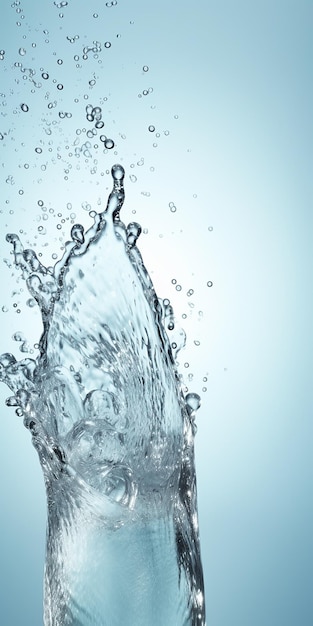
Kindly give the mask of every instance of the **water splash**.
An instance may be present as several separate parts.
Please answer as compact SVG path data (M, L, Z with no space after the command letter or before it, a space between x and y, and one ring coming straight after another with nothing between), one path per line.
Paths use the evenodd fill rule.
M116 164L112 169L113 186L105 211L94 215L94 224L85 232L81 224L74 225L62 259L52 268L43 266L33 250L24 250L18 235L10 234L6 237L13 247L15 264L25 278L30 294L38 303L42 316L44 330L40 340L38 358L18 361L9 353L0 356L0 378L14 393L7 401L8 406L16 406L32 436L44 473L48 504L47 549L45 575L45 625L100 624L203 626L205 622L202 573L199 546L194 459L195 414L200 405L199 395L190 393L184 398L175 362L177 352L184 344L184 333L176 328L173 310L169 301L158 299L136 244L141 231L140 225L133 222L126 227L119 217L124 200L124 169Z

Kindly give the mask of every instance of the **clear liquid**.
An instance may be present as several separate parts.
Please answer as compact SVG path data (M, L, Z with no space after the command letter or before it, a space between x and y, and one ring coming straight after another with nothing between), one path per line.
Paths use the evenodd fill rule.
M8 353L0 357L0 378L14 391L7 404L16 405L31 433L44 472L48 506L48 521L45 578L45 625L152 626L199 626L205 624L202 568L200 558L193 445L195 431L194 418L201 399L195 394L183 395L175 363L176 353L182 345L172 339L178 334L169 302L158 300L136 244L141 226L132 222L126 228L119 218L124 198L124 169L118 165L112 168L113 186L105 212L94 215L94 223L86 233L80 224L74 224L63 258L52 268L43 267L33 250L24 250L17 235L7 235L8 241L13 244L15 265L21 269L30 292L40 307L44 326L39 357L18 362Z
M0 148L4 149L3 192L0 210L3 234L11 229L20 234L6 236L14 251L14 263L29 289L26 311L20 303L24 282L15 276L13 310L24 320L40 309L44 329L37 358L33 357L32 342L14 328L14 336L24 357L20 362L7 352L0 357L0 379L13 391L6 404L14 407L30 431L43 470L47 495L47 527L44 616L45 626L187 626L205 623L202 573L199 546L193 445L195 432L194 417L200 401L196 394L184 395L176 368L176 354L184 343L184 333L177 327L169 300L158 300L136 244L141 228L134 222L125 227L119 218L124 198L123 167L113 166L113 188L105 212L103 188L115 154L128 166L129 194L152 177L169 146L168 135L175 129L177 110L168 110L163 121L154 82L158 78L146 58L131 58L138 33L135 13L141 21L142 5L131 5L132 16L120 2L86 2L24 3L18 0L3 7L3 34L0 57L2 71ZM140 187L139 197L148 208L150 191ZM53 267L42 264L42 254L53 259ZM85 215L87 232L75 221ZM56 262L58 248L65 249L62 260ZM176 205L170 201L168 215L176 212ZM34 230L30 212L36 210ZM5 298L2 312L9 310Z

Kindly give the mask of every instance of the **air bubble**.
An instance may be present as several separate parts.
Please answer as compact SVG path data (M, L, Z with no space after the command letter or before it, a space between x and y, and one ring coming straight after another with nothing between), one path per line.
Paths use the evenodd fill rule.
M58 85L57 83L57 89L59 90L63 90L63 84L59 83Z
M144 72L148 72L149 71L149 67L146 65L144 65L143 68L142 68Z
M149 125L148 129L150 132L154 132L155 130L155 126L151 125Z
M182 289L182 288L180 284L177 284L175 288L177 291L181 291Z
M45 81L46 80L49 78L49 74L45 72L42 73L42 77Z
M193 289L189 289L187 293L187 297L188 295L189 297L194 294L194 290Z
M107 41L107 43L106 41L104 45L105 47L106 48L110 48L111 46L111 42Z
M26 51L25 48L21 48L23 47L19 48L19 53L21 56L25 56L26 55Z
M212 287L213 283L212 281L208 281L207 284L208 287Z
M208 230L211 232L213 231L213 227L211 226L207 228L209 229Z
M21 110L24 112L28 112L29 110L29 106L27 104L23 103L20 106Z

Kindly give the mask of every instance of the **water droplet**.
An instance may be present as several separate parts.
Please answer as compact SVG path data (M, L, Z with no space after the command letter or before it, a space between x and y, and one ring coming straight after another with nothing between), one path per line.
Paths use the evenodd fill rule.
M23 47L19 48L19 53L21 56L25 56L26 55L26 51L25 48L21 48Z
M76 224L72 227L71 232L71 236L73 240L74 241L80 244L84 243L85 238L84 235L84 227L80 224Z
M212 281L208 281L207 284L208 287L212 287L213 283Z
M112 167L111 174L114 180L117 181L123 180L125 173L124 169L121 165L117 164Z
M21 110L24 112L28 112L29 110L29 106L27 104L23 103L20 106Z
M154 132L155 130L155 126L151 125L149 125L148 129L150 132Z
M59 83L58 85L57 83L57 89L59 90L63 90L63 84Z
M175 288L177 292L178 291L181 291L182 289L181 285L179 284L177 284Z
M193 412L197 411L201 405L201 399L199 395L195 393L188 393L185 399L187 407L188 408Z
M211 226L207 228L209 229L208 230L211 232L213 231L213 227Z
M111 42L107 41L107 43L106 41L104 45L105 47L106 48L110 48L111 46Z
M6 406L18 406L18 402L16 397L14 396L9 396L5 401Z
M142 68L144 72L148 72L149 71L149 67L146 65L144 65L143 68Z
M133 222L129 224L128 225L126 230L127 234L127 243L132 247L136 244L137 240L141 233L141 225L135 222Z
M110 149L112 149L114 146L115 145L113 140L111 139L105 139L104 143L105 147L105 148Z

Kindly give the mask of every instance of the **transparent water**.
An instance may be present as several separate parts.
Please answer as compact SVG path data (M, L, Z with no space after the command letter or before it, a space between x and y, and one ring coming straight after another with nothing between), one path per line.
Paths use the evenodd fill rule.
M91 194L103 175L102 162L116 145L116 137L107 131L109 112L105 110L105 96L92 105L86 92L70 104L63 92L77 83L61 72L70 57L79 73L85 63L98 63L112 42L87 35L89 43L79 44L84 31L68 31L65 44L82 48L79 55L57 50L49 56L36 54L36 45L42 50L58 39L40 24L41 40L28 17L28 28L12 58L16 83L6 97L20 97L13 111L18 121L0 135L8 151L21 132L19 164L7 175L8 195L7 205L17 206L15 179L26 177L23 185L18 181L20 203L31 194L33 171L40 172L35 182L39 215L38 237L45 237L48 246L50 220L57 217L57 228L61 233L62 259L53 251L51 265L43 263L36 240L31 246L25 232L6 235L13 252L14 263L29 292L28 306L39 305L44 329L38 345L38 356L34 356L21 332L13 335L25 357L19 361L9 352L0 356L0 379L12 390L6 404L15 408L29 430L43 470L47 496L47 528L44 612L45 626L176 626L202 626L205 622L203 579L199 543L194 456L195 415L201 401L196 393L184 393L175 358L184 344L184 333L177 325L169 299L158 299L136 244L142 228L138 223L123 224L120 213L124 199L124 168L120 165L112 166L112 189L105 210L94 211L88 201L79 202L90 215L88 228L76 222L72 204L67 202L72 232L66 232L65 218L37 196L42 181L53 196L49 169L62 170L60 185L69 183L74 163L80 179ZM40 118L40 128L35 139L30 137L24 142L22 116L27 116L33 129ZM22 28L23 6L15 1L10 10L17 15L16 28ZM59 21L64 18L62 11L72 10L68 3L54 3ZM87 69L89 88L96 88L97 76ZM150 87L138 94L144 97L152 93ZM0 53L4 63L11 49ZM106 3L106 9L114 10L117 3ZM57 69L48 73L52 58ZM149 73L148 65L142 65L142 75ZM79 113L74 113L73 102L80 105ZM132 183L138 180L133 172L129 176ZM83 181L86 171L93 181ZM138 159L137 172L145 160ZM147 133L157 130L150 123ZM169 211L177 211L173 201ZM70 130L63 124L72 122Z
M96 214L92 227L85 233L81 224L74 225L64 256L53 268L43 267L33 250L24 250L17 235L7 234L8 241L13 244L15 264L22 270L29 290L41 308L44 330L40 343L40 356L35 360L28 358L18 362L10 353L2 354L0 377L14 392L7 402L24 415L24 424L30 430L44 472L48 505L47 549L45 575L45 624L156 624L186 625L204 624L203 582L199 546L193 447L195 413L200 404L200 397L190 392L184 399L175 365L175 353L182 346L168 338L176 329L169 301L158 300L136 244L141 226L132 222L126 228L119 218L124 198L124 169L118 164L112 168L113 186L105 213Z

